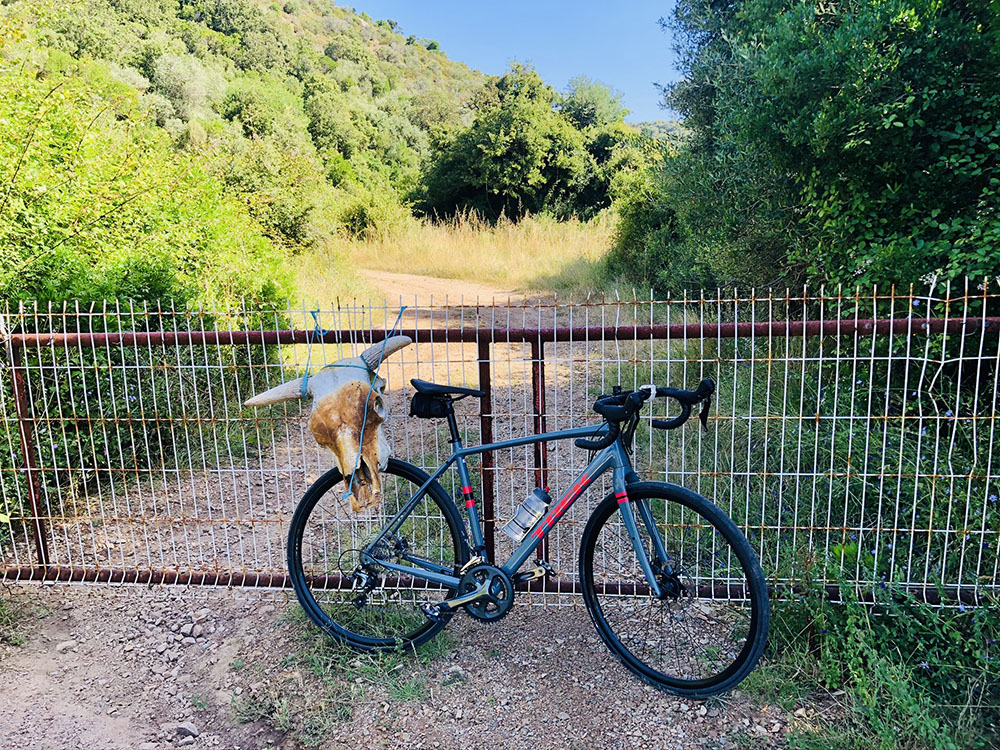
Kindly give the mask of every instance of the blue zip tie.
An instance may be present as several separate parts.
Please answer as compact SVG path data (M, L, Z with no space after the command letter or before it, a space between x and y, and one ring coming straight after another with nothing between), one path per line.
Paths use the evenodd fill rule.
M301 391L301 398L306 398L309 375L309 369L311 365L311 349L310 332L307 331L306 343L307 345L307 360L305 370L305 374L302 380ZM320 327L319 320L320 307L310 311L314 321L314 327L311 333L323 339L329 331Z

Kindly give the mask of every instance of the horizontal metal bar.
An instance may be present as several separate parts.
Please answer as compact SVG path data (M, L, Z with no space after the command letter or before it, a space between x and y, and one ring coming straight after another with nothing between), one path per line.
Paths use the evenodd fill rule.
M397 332L424 343L467 342L531 342L660 339L719 339L754 336L778 338L823 335L828 336L941 333L946 331L972 333L982 328L1000 329L1000 317L966 318L914 318L812 321L773 321L754 323L708 323L590 327L529 328L485 328L402 329ZM139 332L129 333L53 333L11 334L8 340L13 347L70 347L155 346L297 344L352 344L358 341L357 330L341 329L318 334L310 330ZM386 338L386 331L372 330L365 343L375 343Z
M592 424L568 429L532 435L527 435L522 437L480 445L461 448L455 452L455 456L467 457L482 453L540 443L584 437L591 438L605 435L607 431L607 426L603 424Z
M292 588L287 573L238 571L227 572L158 570L127 568L84 568L61 566L25 566L2 570L5 582L84 582L159 585L201 585L225 587L264 588ZM917 600L933 605L960 603L967 606L995 606L1000 592L989 593L965 587L947 587L939 588L916 585L894 585L895 589L913 595ZM538 579L515 585L516 590L568 594L579 594L579 581L557 578L553 579ZM746 597L743 584L716 583L698 585L698 597L714 599L738 599ZM607 595L648 595L648 586L622 582L595 585L596 592ZM311 577L311 587L318 590L349 589L352 584L351 576L332 575ZM416 590L438 589L421 580L418 584L410 577L390 577L383 580L386 587ZM838 585L826 585L823 589L830 602L841 603L847 599ZM864 603L874 603L877 599L872 591L861 591L855 598ZM804 593L795 588L779 585L774 589L787 589L796 594ZM856 588L868 588L860 582Z

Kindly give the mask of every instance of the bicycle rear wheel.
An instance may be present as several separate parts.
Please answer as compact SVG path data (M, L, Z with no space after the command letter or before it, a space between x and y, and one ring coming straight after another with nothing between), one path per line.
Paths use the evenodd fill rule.
M751 672L763 652L769 624L769 605L764 574L744 535L728 516L708 500L681 487L662 483L638 483L628 486L628 497L636 513L641 543L657 569L657 579L666 594L658 599L652 596L613 496L602 502L590 517L581 541L580 572L585 602L602 640L627 668L654 686L686 697L701 698L731 690ZM640 502L648 503L667 554L666 567L659 566L650 534L638 513Z
M382 504L361 514L352 513L350 501L343 496L347 487L338 468L326 472L306 491L293 516L288 539L288 566L295 592L308 617L329 636L362 651L395 649L404 646L418 646L435 636L447 622L430 622L420 609L421 602L437 602L455 594L455 589L397 573L375 563L363 564L360 551L377 539L389 522L416 494L429 476L419 468L391 458L385 471L381 472L383 495ZM452 575L470 558L458 510L440 485L433 481L395 533L377 544L372 553L374 558L414 566L406 557L416 557Z

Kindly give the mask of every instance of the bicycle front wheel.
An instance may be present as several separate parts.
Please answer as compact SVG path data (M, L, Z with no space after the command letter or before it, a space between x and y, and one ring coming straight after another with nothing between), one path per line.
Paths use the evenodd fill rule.
M417 647L434 636L446 623L429 621L420 608L422 602L436 603L455 594L455 590L417 577L399 574L379 564L382 560L453 574L468 560L469 552L458 510L439 483L433 481L418 499L417 492L429 477L423 470L392 458L381 475L384 496L379 506L356 515L345 495L346 485L338 468L328 471L309 488L294 513L288 539L288 569L298 600L311 620L331 637L361 651L390 650L405 646ZM393 533L382 535L391 520L409 503L413 507ZM369 559L361 557L364 549L369 549Z
M769 624L769 605L764 574L744 535L728 516L708 500L681 487L663 483L637 483L628 486L629 503L635 512L641 543L664 592L660 598L653 597L613 495L601 503L589 519L581 541L580 572L585 602L602 640L629 670L656 687L691 698L702 698L732 689L751 672L763 652ZM667 559L659 560L653 540L640 514L640 504L647 503Z

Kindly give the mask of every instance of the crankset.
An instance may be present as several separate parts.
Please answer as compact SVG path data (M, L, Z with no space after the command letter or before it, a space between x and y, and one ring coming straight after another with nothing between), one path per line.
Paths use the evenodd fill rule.
M514 599L514 589L512 579L503 569L484 563L467 567L459 583L457 596L447 599L436 604L425 603L420 606L426 617L435 622L443 622L447 615L459 608L464 607L467 613L474 618L486 622L493 622L502 618L512 607Z

